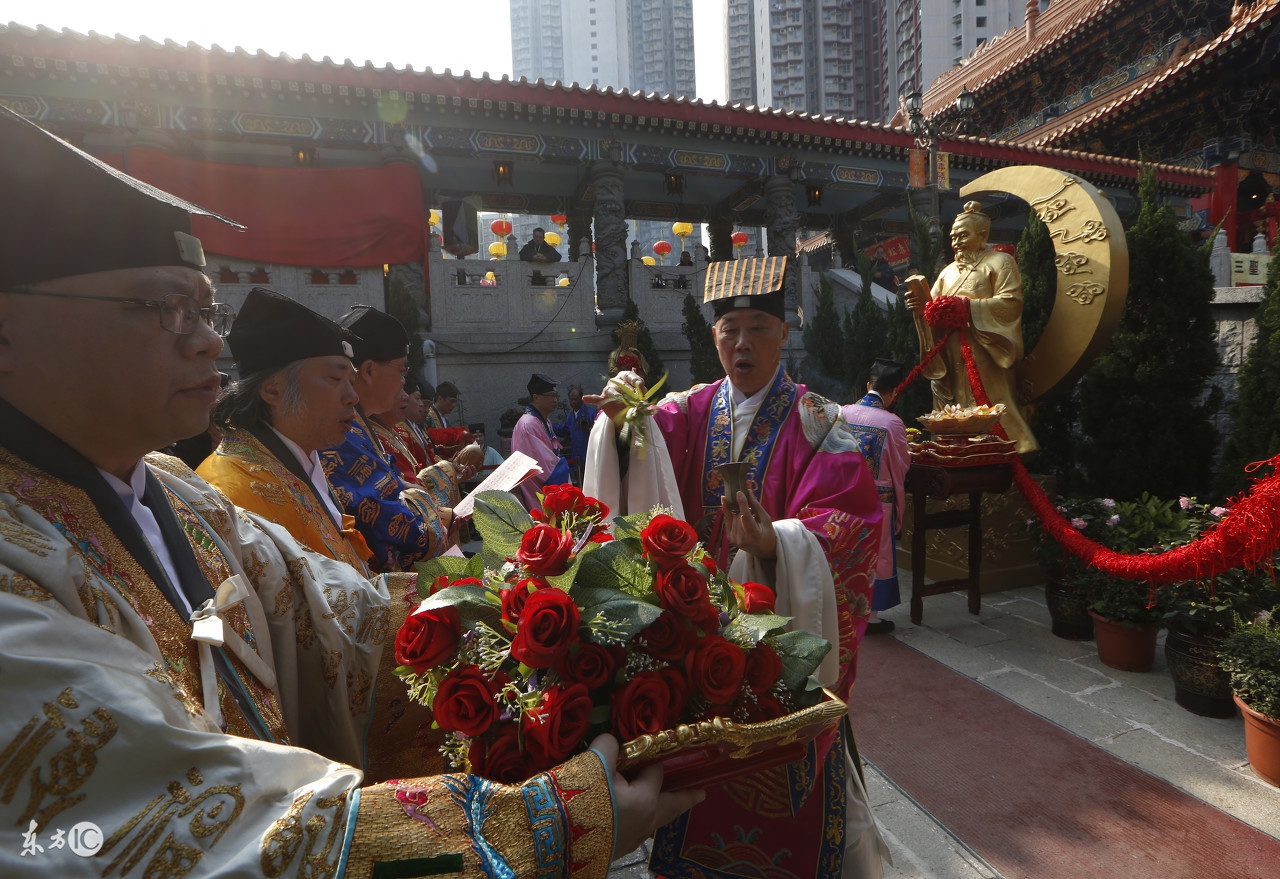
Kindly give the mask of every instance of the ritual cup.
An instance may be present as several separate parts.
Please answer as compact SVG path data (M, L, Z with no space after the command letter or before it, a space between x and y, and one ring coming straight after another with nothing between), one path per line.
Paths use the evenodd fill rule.
M738 491L745 491L744 479L748 465L742 461L718 465L715 469L721 476L724 482L724 493L727 507L731 513L739 513L738 504L736 499Z

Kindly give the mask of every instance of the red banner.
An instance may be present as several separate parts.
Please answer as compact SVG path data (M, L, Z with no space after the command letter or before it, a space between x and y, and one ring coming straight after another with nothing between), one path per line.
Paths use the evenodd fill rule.
M939 191L946 191L950 190L949 172L949 164L950 154L945 152L938 152L936 155L935 179L937 183Z
M908 236L898 236L878 243L864 249L865 254L874 260L878 257L878 252L883 251L883 258L894 266L904 265L910 261L910 242Z
M152 148L130 148L126 164L122 155L106 156L103 160L141 180L245 225L243 232L206 218L194 217L192 232L202 240L205 251L254 261L303 266L376 266L423 261L429 225L418 172L412 165L398 163L369 168L318 168L249 166L192 160Z

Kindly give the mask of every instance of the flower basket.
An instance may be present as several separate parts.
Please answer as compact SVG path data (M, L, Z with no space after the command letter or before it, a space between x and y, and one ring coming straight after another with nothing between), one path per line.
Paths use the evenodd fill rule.
M626 774L656 762L664 764L663 790L699 788L795 761L804 756L808 744L825 730L837 725L847 713L847 705L829 691L824 690L825 699L813 706L773 720L754 723L738 723L718 717L691 725L684 725L652 735L643 735L624 744L618 768Z
M626 744L626 767L660 760L669 768L668 787L702 784L797 759L810 739L845 715L845 705L824 692L810 676L831 648L827 640L807 632L786 630L790 618L775 614L772 589L757 583L732 583L704 550L692 526L660 509L608 521L608 508L568 484L544 490L543 510L532 517L510 493L484 492L477 497L474 520L484 543L473 558L443 557L418 565L418 590L425 600L397 632L395 652L410 698L429 708L444 736L443 755L453 767L501 782L515 782L551 767L586 748L595 735L607 731Z

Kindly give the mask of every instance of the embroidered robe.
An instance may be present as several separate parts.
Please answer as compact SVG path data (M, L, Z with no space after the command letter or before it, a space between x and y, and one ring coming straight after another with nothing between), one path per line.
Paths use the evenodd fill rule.
M517 422L513 430L512 441L512 451L520 451L534 459L542 468L541 473L535 473L520 484L519 491L527 509L539 512L542 508L537 496L550 475L559 462L561 445L551 428L549 422L531 407L526 407L526 411Z
M364 537L373 555L372 568L381 571L404 571L418 561L438 555L447 548L448 533L439 516L438 509L457 502L457 486L440 464L424 470L431 478L424 484L406 483L376 438L373 429L362 416L352 423L342 444L321 454L322 463L342 510L355 519L356 527Z
M238 509L174 458L148 456L144 502L155 514L180 582L172 584L121 500L87 460L0 400L0 754L0 821L15 843L28 837L41 851L15 844L0 846L0 876L372 876L376 865L397 875L455 872L472 875L600 877L606 875L613 834L611 795L602 761L590 751L519 786L503 786L460 774L365 784L357 764L364 749L382 749L403 711L403 690L382 689L373 706L373 684L391 665L389 642L410 604L389 595L387 577L368 582L348 565L305 551L279 526ZM223 730L202 705L202 663L175 589L199 606L225 579L238 576L252 585L245 598L219 613L227 632L273 672L274 687L257 680L233 650L213 647ZM101 849L92 859L51 843L85 821L98 826ZM411 747L400 756L403 776L423 774Z
M874 477L883 515L876 572L876 579L885 580L896 577L895 536L901 529L905 508L904 483L910 464L910 454L905 426L899 417L886 409L878 394L869 393L858 403L843 407L842 416L849 424Z
M881 515L872 477L836 404L807 392L779 370L746 436L739 459L751 465L745 481L774 521L780 547L774 578L768 568L740 552L730 575L765 582L777 589L779 613L796 617L794 624L834 642L818 677L846 702L853 686L858 644L867 622ZM669 879L739 876L740 864L773 865L784 875L813 879L845 875L878 875L881 844L862 788L847 756L844 729L819 738L804 760L710 788L707 800L657 833L649 869ZM713 466L731 461L732 435L729 382L725 380L666 397L654 414L653 423L662 433L683 512L711 552L721 555L726 548L720 503L725 488ZM584 490L623 512L637 512L608 491L596 494L602 453L608 457L613 428L602 419L594 429ZM662 488L640 492L645 499L663 494ZM824 578L831 593L817 596ZM635 494L636 485L621 490Z
M349 564L367 574L365 563L372 554L350 515L343 515L340 523L335 521L295 456L267 426L255 431L229 430L213 453L195 471L238 507L257 514L284 527L297 541L313 551Z

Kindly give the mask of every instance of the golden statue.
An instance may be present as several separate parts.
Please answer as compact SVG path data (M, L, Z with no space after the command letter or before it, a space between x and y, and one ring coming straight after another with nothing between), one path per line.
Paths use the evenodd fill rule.
M611 351L608 360L608 373L611 378L621 371L633 371L648 379L649 364L637 346L639 336L645 325L641 319L620 321L613 334L619 341L618 347Z
M946 331L927 324L923 313L927 303L949 295L968 299L969 323L953 335L922 373L931 380L935 409L955 404L967 408L976 405L962 353L960 335L965 333L971 344L974 359L991 404L1004 403L1005 411L1000 422L1022 455L1040 448L1018 406L1016 369L1024 354L1021 326L1022 285L1015 257L987 247L991 219L980 210L981 204L971 200L953 222L950 237L956 260L942 270L931 291L925 292L923 278L908 279L905 300L914 315L923 353L930 351Z

